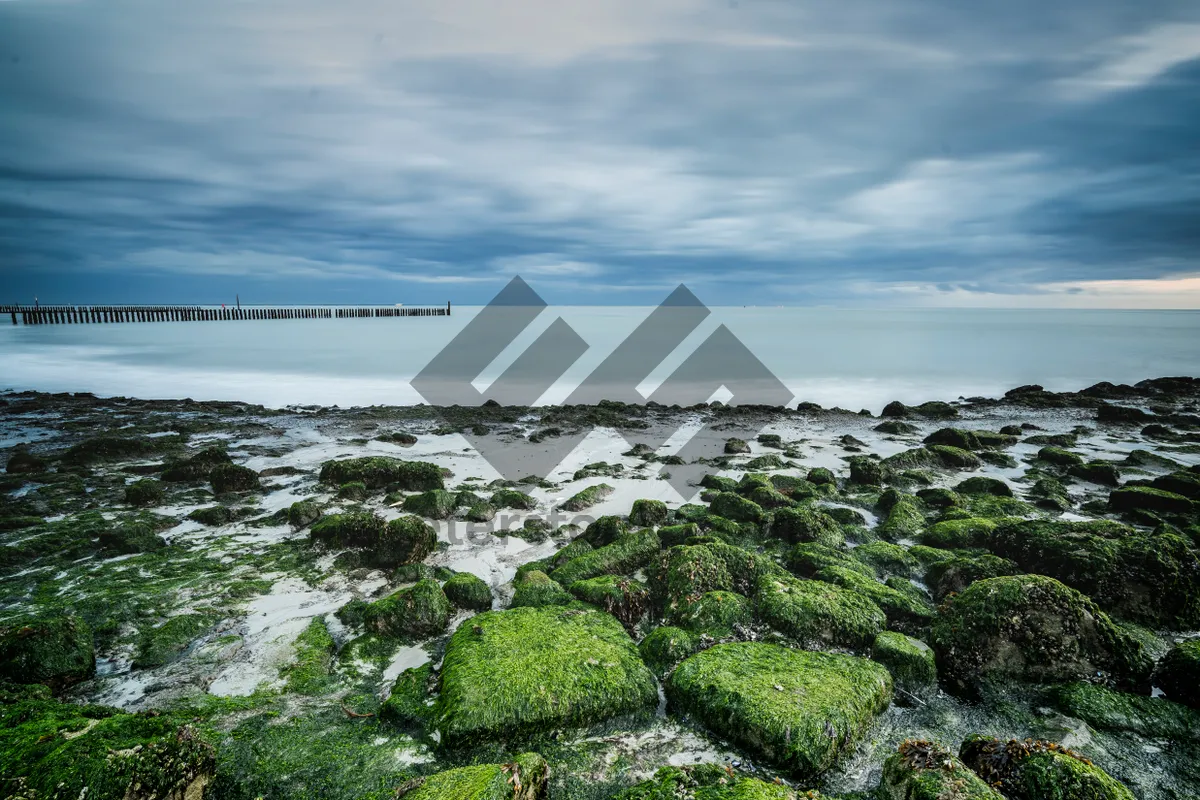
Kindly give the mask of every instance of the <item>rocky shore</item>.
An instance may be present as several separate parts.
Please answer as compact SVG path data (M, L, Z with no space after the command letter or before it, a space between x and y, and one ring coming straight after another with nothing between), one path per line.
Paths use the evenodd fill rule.
M0 398L0 798L235 800L311 798L697 800L812 798L874 800L1181 800L1200 797L1200 378L1165 378L1058 393L1022 386L1001 397L888 405L880 416L804 403L788 408L697 406L263 408L244 404L16 393ZM511 450L578 435L583 443L550 474L504 480L463 436ZM672 432L706 430L722 437L717 455L685 459ZM690 476L692 498L675 491L679 475Z

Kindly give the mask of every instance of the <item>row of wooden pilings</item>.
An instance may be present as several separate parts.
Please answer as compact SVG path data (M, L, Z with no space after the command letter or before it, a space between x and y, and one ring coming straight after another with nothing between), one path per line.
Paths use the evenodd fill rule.
M187 306L21 306L17 305L0 307L0 314L10 314L12 325L76 324L95 323L204 321L272 320L438 316L450 316L452 305L448 302L445 307L213 307Z

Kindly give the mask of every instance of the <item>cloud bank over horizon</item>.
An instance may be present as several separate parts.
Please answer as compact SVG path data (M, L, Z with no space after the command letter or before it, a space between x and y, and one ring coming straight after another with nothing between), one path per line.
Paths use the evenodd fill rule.
M824 2L784 0L691 1L418 0L414 2L285 0L195 3L19 1L0 4L0 302L222 302L239 293L244 302L485 302L514 274L521 274L551 303L655 304L682 281L708 304L1200 307L1200 7L1189 0L954 3L950 0Z

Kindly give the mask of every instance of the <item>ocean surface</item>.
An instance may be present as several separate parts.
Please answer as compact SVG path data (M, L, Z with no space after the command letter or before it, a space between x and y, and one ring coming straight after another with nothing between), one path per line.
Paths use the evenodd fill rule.
M712 313L638 389L647 395L719 326L724 323L800 400L876 412L892 399L908 403L979 395L998 396L1013 386L1037 382L1054 391L1075 390L1104 380L1122 384L1165 375L1200 375L1200 311L1093 310L713 308ZM457 306L452 317L26 326L0 326L0 389L92 392L100 395L162 399L239 400L272 406L416 404L424 401L408 382L480 309ZM552 307L545 310L474 382L481 391L557 318L567 321L589 348L540 399L541 404L558 403L653 310L648 307Z

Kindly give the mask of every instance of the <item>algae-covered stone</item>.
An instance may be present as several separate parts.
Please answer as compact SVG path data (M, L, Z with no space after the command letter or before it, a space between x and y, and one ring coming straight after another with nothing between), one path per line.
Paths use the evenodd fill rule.
M673 622L679 626L697 633L704 633L716 638L720 638L731 635L738 627L747 625L751 622L753 615L750 602L740 594L726 591L711 591L676 609L673 614Z
M854 571L834 566L820 571L814 576L817 580L840 586L868 599L884 612L891 627L908 632L918 632L929 626L936 614L928 601L915 592L904 592Z
M537 753L524 753L509 763L469 766L440 772L426 778L415 779L401 796L406 800L545 800L548 796L549 766Z
M31 453L25 449L17 449L10 456L6 465L5 471L10 474L33 474L45 472L47 467L47 461Z
M730 438L725 442L724 451L727 454L749 454L751 450L747 442L741 439L735 438Z
M565 511L576 513L583 511L601 501L612 494L616 490L610 485L602 483L583 489L561 504L560 508Z
M1074 466L1069 469L1069 474L1080 479L1105 486L1115 487L1119 485L1120 479L1120 474L1116 465L1106 461L1097 460Z
M834 765L841 754L854 748L873 720L891 701L893 680L885 668L868 660L843 655L795 650L767 643L743 642L717 645L688 658L675 669L665 685L670 704L699 721L719 735L803 779L813 778Z
M1200 638L1181 642L1171 649L1157 666L1155 677L1155 683L1166 695L1169 699L1200 710Z
M498 489L491 497L490 504L496 508L512 508L520 510L532 510L536 508L536 500L528 494L514 489Z
M1148 677L1149 665L1140 644L1118 629L1090 599L1054 579L1036 574L979 580L943 605L932 630L930 643L937 654L939 671L945 684L957 692L973 693L988 684L1044 683L1101 677L1115 685L1138 686Z
M286 678L287 689L298 694L311 695L320 694L326 687L336 648L335 643L323 618L316 616L294 641L295 654L291 662L281 672L281 676Z
M442 632L448 624L451 611L450 603L436 580L424 579L410 587L399 590L384 598L367 605L363 612L363 621L367 629L382 635L407 639L422 638Z
M878 461L865 456L855 456L847 460L850 466L850 483L862 485L877 486L882 484L884 479L884 469Z
M918 490L915 495L929 508L948 508L963 505L963 499L956 491L943 487L935 487Z
M1183 740L1200 736L1200 712L1170 700L1116 691L1083 681L1053 687L1048 696L1057 708L1099 730L1131 731L1147 738Z
M891 674L897 688L914 695L923 695L936 690L937 674L934 651L922 641L894 631L884 631L876 636L871 649L871 658L885 666Z
M647 527L656 527L666 522L669 517L669 511L664 501L647 499L638 499L633 504L629 516L629 523L636 526Z
M192 641L212 628L215 620L211 613L187 613L171 617L158 626L144 628L137 639L135 653L132 664L136 668L151 668L161 666L179 657Z
M841 545L845 538L841 526L830 515L818 510L801 506L777 509L772 516L770 528L771 535L790 543L815 542L832 547Z
M295 501L288 509L288 521L291 526L298 530L313 524L321 518L323 512L316 502L309 500Z
M881 798L888 800L1004 800L1004 798L973 772L952 753L935 743L925 740L906 740L900 744L898 751L885 760L880 790Z
M790 549L785 556L785 563L789 570L799 576L810 578L827 567L837 566L856 571L872 578L875 574L874 568L856 559L850 552L816 543L801 543Z
M87 798L91 800L200 800L215 774L216 762L213 748L202 739L199 732L170 715L156 712L127 714L106 706L60 703L33 692L4 692L0 692L0 773L6 780L5 797L24 800L63 798Z
M628 627L635 625L648 611L650 602L650 593L645 584L632 578L613 575L605 575L575 582L569 588L570 593L579 600L596 606L611 614Z
M214 493L219 494L234 492L254 491L260 488L258 472L243 466L229 463L230 464L218 464L209 473L209 479Z
M937 522L921 533L920 542L928 546L952 549L956 548L983 547L987 545L993 532L997 526L997 521L982 517L971 517Z
M639 654L648 667L659 677L663 677L681 661L701 650L703 646L700 634L674 626L660 626L647 635L639 645Z
M1109 496L1108 507L1112 512L1132 512L1141 511L1188 514L1194 510L1194 503L1183 495L1150 486L1128 486L1113 490Z
M887 619L883 611L872 601L855 592L821 581L796 579L789 576L764 576L760 581L756 595L756 613L761 620L775 629L804 643L855 648L866 648L884 627Z
M647 528L622 534L610 544L585 553L573 559L554 571L550 576L564 586L569 586L577 581L608 574L628 574L645 565L658 553L660 544L657 534L652 530Z
M738 522L759 522L763 517L763 508L756 503L737 494L729 492L721 492L710 502L710 508L713 514Z
M989 495L999 497L1013 497L1013 490L1005 481L995 478L984 476L975 476L962 481L953 488L956 493L967 495Z
M572 604L574 598L561 585L539 570L527 571L514 581L514 594L511 604L512 608L525 607L563 606Z
M148 553L164 549L167 545L164 539L157 534L155 525L148 521L130 520L111 528L100 531L97 537L98 542L105 550L119 554Z
M146 478L134 482L128 485L125 490L125 500L129 505L143 507L160 505L164 499L164 491L161 482L153 479Z
M442 469L434 464L426 462L413 462L380 456L367 457L328 461L323 464L318 479L323 483L338 486L351 481L360 481L371 489L393 487L406 491L424 491L444 488Z
M836 478L833 472L827 468L821 467L817 467L810 470L807 474L806 479L809 483L820 486L823 485L836 485Z
M950 594L961 592L976 581L990 578L1020 574L1021 570L1014 561L991 554L984 554L977 556L953 556L930 565L927 570L925 581L932 596L939 601Z
M208 479L210 473L215 466L233 463L225 450L219 447L207 447L186 458L169 461L161 476L162 480L172 482L202 481Z
M416 563L424 560L435 549L437 542L436 531L419 517L411 515L392 520L382 529L378 531L376 540L369 544L372 562L379 566L390 567Z
M434 489L406 497L401 508L406 512L431 519L448 519L454 512L457 506L457 497L455 493L440 489Z
M878 527L879 533L887 538L895 540L916 537L925 527L925 517L917 499L909 495L901 495L892 505L886 516Z
M470 573L463 572L455 575L443 584L443 591L451 603L457 608L467 610L483 611L491 608L493 600L491 590L487 583L478 577Z
M422 726L432 713L430 701L430 685L433 681L433 671L432 664L428 662L419 666L404 670L397 678L379 712L382 719L402 727Z
M876 541L854 548L852 552L854 558L871 567L880 578L889 575L898 575L906 577L913 577L919 571L920 563L907 549L892 543L881 541Z
M652 709L658 704L655 682L621 623L601 611L548 608L516 608L482 613L462 624L448 642L441 672L441 691L435 710L435 724L444 744L454 747L493 740L517 740L553 729L587 727L613 717Z
M717 590L733 590L733 578L725 562L706 545L678 545L662 553L652 577L652 587L668 606L668 610L696 599L707 592Z
M91 677L95 672L95 659L91 628L74 614L20 618L0 625L0 678L15 683L41 683L56 691Z
M1037 458L1048 463L1067 468L1080 465L1084 463L1083 458L1077 454L1059 447L1051 446L1047 446L1040 449L1037 454Z
M367 511L328 515L322 518L310 528L310 539L339 547L367 547L376 543L388 524L380 515Z
M820 800L823 796L815 792L802 792L779 782L771 783L737 773L731 768L715 764L698 764L683 767L666 766L659 769L652 777L616 794L609 800Z
M1009 800L1135 800L1128 788L1087 759L1053 742L1028 740L1002 740L974 734L965 740L960 749L960 758L985 781L997 787Z

